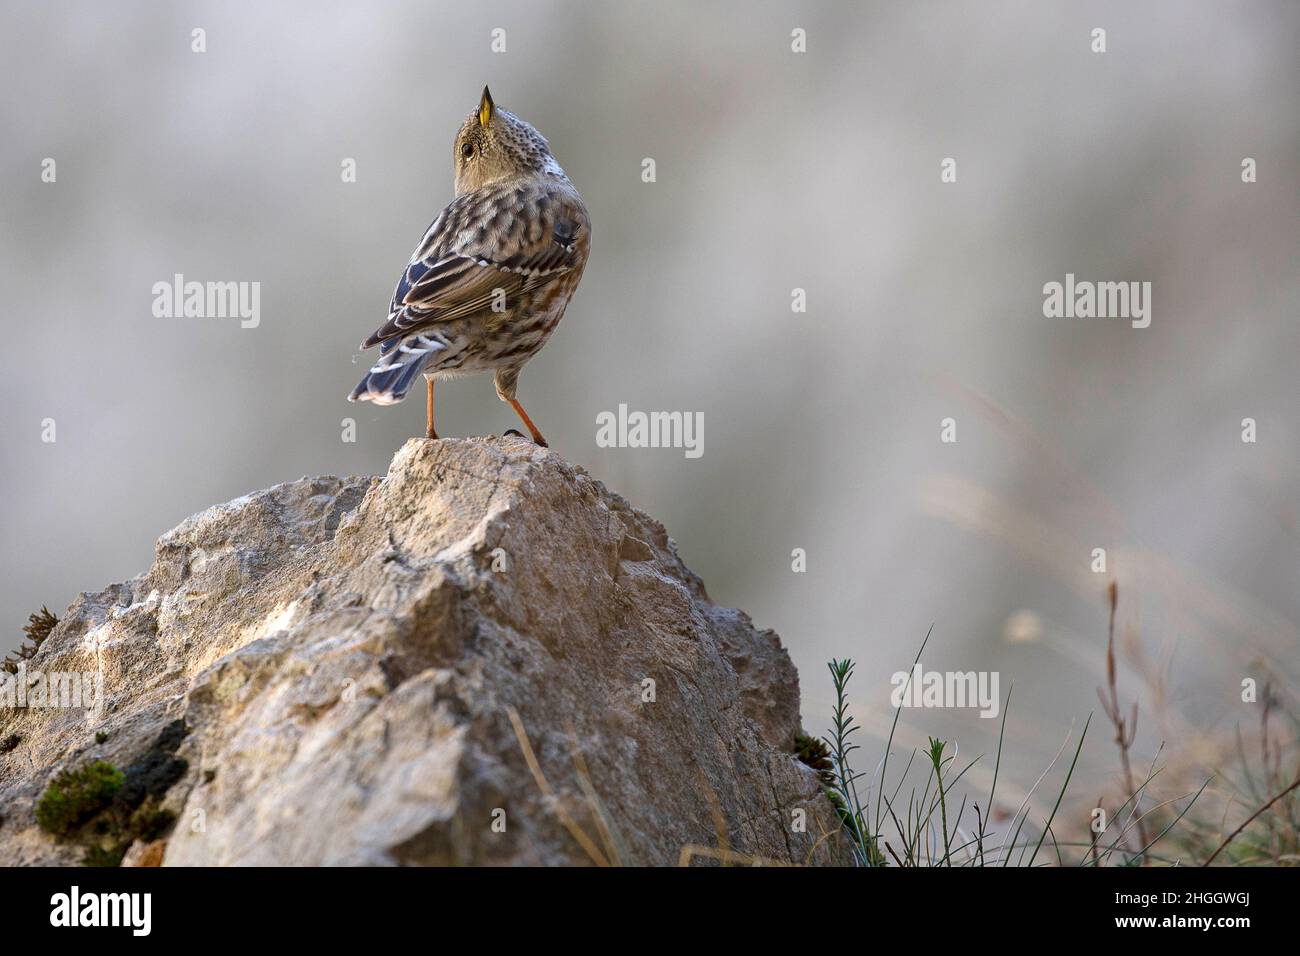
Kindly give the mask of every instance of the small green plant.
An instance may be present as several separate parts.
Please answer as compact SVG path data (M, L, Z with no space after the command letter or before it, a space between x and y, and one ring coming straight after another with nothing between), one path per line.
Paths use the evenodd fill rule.
M175 813L169 810L159 808L151 798L132 814L128 827L128 831L134 839L151 842L161 837L170 830L176 819Z
M899 799L917 756L914 750L891 792L888 771L901 708L896 710L874 788L867 786L865 801L858 790L864 774L853 769L851 756L860 747L850 739L860 729L849 710L847 689L855 667L851 660L831 660L828 665L836 694L830 733L825 739L833 767L834 781L827 793L837 810L856 865L913 867L930 866L1038 866L1049 836L1055 864L1068 865L1063 849L1084 848L1074 866L1101 866L1114 858L1125 866L1157 859L1151 849L1182 819L1209 783L1208 779L1155 838L1147 839L1143 828L1135 852L1126 841L1147 815L1138 813L1137 802L1157 772L1155 766L1114 815L1119 833L1104 843L1098 833L1090 843L1058 841L1053 826L1075 771L1091 719L1085 721L1054 805L1039 826L1030 825L1030 798L1066 751L1068 738L999 835L990 841L990 809L994 806L1011 693L1004 703L991 787L984 810L972 802L975 827L963 828L968 800L963 796L952 814L954 798L958 785L980 756L956 770L956 748L949 753L949 743L930 736L925 754L928 770L922 788L913 787L905 802ZM929 637L928 633L908 674L914 674ZM1170 800L1152 810L1163 811L1175 802Z
M106 732L98 731L95 735L95 744L103 744L108 740L109 736Z
M944 759L943 754L946 743L930 736L928 754L936 781L941 815L941 831L943 835L944 861L951 866L951 855L944 778L946 767L954 758Z
M16 674L20 663L33 657L59 621L58 617L49 611L47 607L43 606L40 612L29 615L29 622L23 629L26 638L15 652L0 661L0 669L11 674Z
M174 754L188 732L183 720L176 720L163 727L153 745L122 771L101 759L58 775L38 802L35 813L40 827L60 838L73 837L85 849L82 861L85 866L118 866L133 842L151 842L162 838L171 830L176 818L173 812L161 807L168 791L185 773L189 764Z
M107 847L97 844L93 844L86 849L81 861L82 865L88 867L118 867L129 846L121 844L115 844Z
M848 708L847 685L852 676L853 662L847 659L842 661L833 660L829 663L836 694L832 737L825 741L834 767L835 783L828 793L849 838L855 864L862 866L879 866L885 864L858 795L856 783L862 775L853 770L849 757L859 747L849 739L859 729Z
M75 770L65 770L55 777L36 805L36 819L41 828L58 837L66 837L91 818L109 806L125 781L124 774L107 761L96 760Z
M1265 683L1257 740L1249 745L1239 726L1234 733L1233 764L1215 768L1217 793L1212 794L1222 808L1200 808L1175 835L1175 841L1191 858L1203 861L1201 865L1262 866L1300 866L1300 743L1300 718L1287 690Z
M836 780L833 763L828 745L822 740L803 734L797 734L795 738L795 755L799 761L816 771L819 780L826 789L834 787Z
M1217 754L1213 738L1201 742L1212 756L1207 763L1198 754L1190 757L1195 767L1213 771L1215 786L1206 797L1218 806L1206 807L1203 800L1167 840L1178 860L1232 866L1280 866L1300 864L1300 706L1287 681L1271 674L1269 664L1261 661L1256 665L1264 674L1257 739L1249 745L1239 724L1231 734L1235 747L1220 739ZM1135 808L1140 802L1134 786L1129 752L1135 740L1138 709L1136 700L1126 714L1118 701L1115 626L1118 597L1117 581L1108 586L1109 621L1106 662L1106 688L1098 690L1104 711L1115 731L1125 793L1131 796ZM1137 815L1136 835L1140 847L1149 842L1143 820L1148 817L1154 827L1176 815L1167 801ZM1140 655L1134 655L1139 676L1163 698L1162 678L1143 667ZM1117 853L1128 865L1148 859L1151 854L1135 853L1127 842ZM1236 767L1221 764L1234 755Z

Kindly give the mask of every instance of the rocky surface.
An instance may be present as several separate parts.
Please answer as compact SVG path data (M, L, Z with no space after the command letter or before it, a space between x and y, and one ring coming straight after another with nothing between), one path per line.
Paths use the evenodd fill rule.
M407 442L383 478L303 478L203 511L161 537L148 574L77 598L29 666L42 671L102 674L103 698L91 709L0 709L0 803L0 865L78 863L97 821L60 840L36 826L35 805L56 773L101 759L126 770L127 789L175 822L130 844L124 862L171 865L468 864L677 864L688 847L731 850L754 862L842 863L831 810L810 771L790 755L799 726L797 673L774 633L755 629L743 613L715 606L679 558L663 527L560 457L517 438Z

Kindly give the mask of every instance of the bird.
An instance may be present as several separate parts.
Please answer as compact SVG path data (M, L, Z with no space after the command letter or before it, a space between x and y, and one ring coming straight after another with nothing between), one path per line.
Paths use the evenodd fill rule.
M386 406L402 401L420 374L427 380L426 439L438 439L434 419L434 381L491 369L498 398L510 404L538 446L548 447L545 439L516 397L520 369L544 346L562 318L582 276L590 252L591 224L585 202L551 151L548 141L535 127L496 104L485 85L478 106L464 121L454 141L454 197L429 226L397 283L385 323L361 343L363 351L379 345L378 359L347 398Z

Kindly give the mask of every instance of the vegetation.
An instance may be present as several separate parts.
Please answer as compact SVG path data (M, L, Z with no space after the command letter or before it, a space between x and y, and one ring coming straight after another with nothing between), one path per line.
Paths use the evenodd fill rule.
M29 622L23 629L25 640L14 653L5 657L0 663L0 669L11 674L16 674L20 663L33 657L41 645L48 637L60 620L43 605L40 612L29 615Z
M834 766L829 747L823 740L799 733L795 738L795 757L815 771L824 787L833 787L836 780Z
M1204 774L1207 763L1215 785L1166 840L1179 862L1198 862L1202 865L1300 865L1300 726L1297 703L1283 681L1264 679L1257 739L1248 746L1238 725L1224 747L1222 734L1198 736L1194 746L1183 748L1190 753L1191 773ZM1106 660L1106 687L1097 690L1104 710L1112 725L1119 754L1124 792L1136 804L1144 797L1132 783L1130 752L1136 735L1138 704L1134 701L1126 716L1117 694L1117 657L1115 651L1115 620L1119 588L1113 581L1106 592L1110 611ZM1173 814L1166 803L1157 803L1148 814L1138 814L1138 846L1148 843L1142 821L1167 822ZM1141 654L1136 655L1140 675L1148 681L1148 689L1158 701L1167 696L1141 667ZM1217 749L1231 758L1231 765L1219 759L1204 760L1203 753ZM1210 810L1206 802L1221 803L1221 809Z
M958 786L979 757L960 768L946 741L931 737L922 762L925 776L920 788L914 783L904 799L903 790L919 754L914 750L891 790L889 768L900 711L896 710L877 779L860 790L866 774L853 768L852 755L861 748L852 738L860 729L848 707L848 687L855 666L851 660L832 660L829 665L836 698L829 737L824 739L833 765L834 783L825 791L837 810L850 844L854 862L858 866L1031 866L1047 864L1089 866L1112 864L1137 865L1158 860L1152 850L1188 813L1209 780L1177 810L1152 839L1141 835L1135 847L1128 842L1149 823L1138 809L1140 798L1156 773L1155 766L1111 818L1088 842L1060 840L1053 828L1072 779L1092 719L1085 721L1052 808L1039 826L1030 822L1030 803L1034 792L1065 753L1068 739L1005 826L997 834L990 829L990 808L994 807L1010 698L1004 704L991 788L984 809L964 796L953 806ZM1148 812L1165 811L1177 801L1171 801ZM912 666L919 662L928 634Z
M179 719L166 726L149 749L123 771L100 759L73 770L66 770L56 776L38 802L36 810L37 825L58 838L75 841L84 847L83 864L90 866L117 866L134 841L151 842L167 835L175 821L175 814L161 806L167 792L189 768L186 761L174 755L188 728Z
M1223 809L1212 812L1207 808L1191 817L1177 833L1175 843L1189 857L1208 864L1238 866L1300 866L1300 746L1300 724L1294 700L1273 686L1265 685L1258 736L1248 742L1238 726L1227 749L1231 762L1215 768L1217 788L1214 796L1220 800Z
M66 837L91 818L108 807L125 782L125 775L110 763L98 759L75 770L65 770L54 778L36 805L36 819L41 828L58 837Z

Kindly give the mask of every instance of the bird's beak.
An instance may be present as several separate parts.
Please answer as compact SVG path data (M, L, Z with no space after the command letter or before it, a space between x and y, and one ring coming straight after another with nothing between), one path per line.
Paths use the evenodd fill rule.
M494 113L495 106L489 90L486 85L483 91L478 114L480 125L485 128L491 123Z

